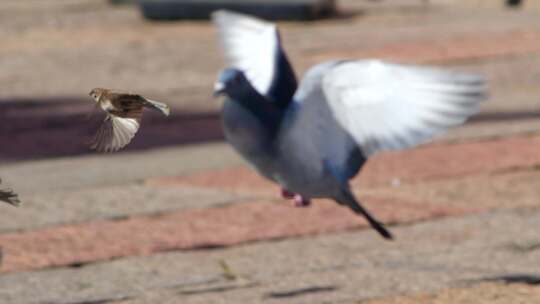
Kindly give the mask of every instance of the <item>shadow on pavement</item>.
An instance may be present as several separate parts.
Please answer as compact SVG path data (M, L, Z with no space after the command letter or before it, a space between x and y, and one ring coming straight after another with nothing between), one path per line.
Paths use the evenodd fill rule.
M75 97L60 97L58 98L33 98L14 100L0 100L0 137L2 141L0 148L0 161L10 161L79 155L95 152L89 150L88 146L103 116L99 112L90 119L88 114L92 112L94 104L87 98ZM152 111L146 111L144 115L141 128L132 143L122 151L134 151L159 147L223 140L219 113L209 112L191 112L172 110L171 116L165 118L161 115Z
M258 283L254 282L250 283L249 283L241 285L233 285L221 286L206 288L194 290L183 290L178 292L178 294L185 295L195 295L199 294L216 293L221 293L237 289L241 289L254 287L258 285Z
M486 112L480 113L472 117L467 121L470 123L478 123L495 122L514 121L523 120L536 119L540 118L540 111L507 111L505 112Z
M95 152L88 150L89 143L97 129L102 117L100 112L90 120L89 115L93 110L93 103L88 97L60 97L0 100L0 137L2 141L0 148L0 162L59 157L88 154ZM195 112L176 110L172 109L172 115L166 118L152 111L145 111L141 128L131 144L121 151L133 151L170 146L223 140L223 135L221 127L220 114L216 112ZM471 118L468 123L484 123L536 119L540 118L540 111L514 111L516 112L481 113Z
M311 286L309 287L292 290L279 292L272 292L265 295L266 298L288 298L310 294L315 293L330 292L338 290L338 287L329 285L330 286Z
M508 284L517 284L540 285L540 275L524 274L509 274L511 275L507 275L487 278L482 279L479 281L494 282L502 282Z

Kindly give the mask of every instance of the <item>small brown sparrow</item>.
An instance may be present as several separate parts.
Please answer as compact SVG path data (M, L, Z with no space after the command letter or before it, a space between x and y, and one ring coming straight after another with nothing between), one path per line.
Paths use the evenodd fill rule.
M16 206L20 205L21 202L20 201L17 194L12 191L14 190L8 189L0 189L0 201L8 203L13 205ZM0 178L0 183L2 182Z
M171 113L167 105L159 102L150 100L140 95L135 94L114 92L108 89L99 88L95 88L88 94L96 101L96 107L99 107L106 112L106 116L95 137L90 147L100 152L114 152L126 146L132 139L138 130L140 125L143 108L148 108L160 111L167 116Z

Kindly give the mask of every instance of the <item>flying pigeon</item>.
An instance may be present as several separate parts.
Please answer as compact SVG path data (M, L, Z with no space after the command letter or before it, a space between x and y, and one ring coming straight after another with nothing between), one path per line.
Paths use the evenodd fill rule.
M114 92L110 90L101 88L95 88L88 94L96 101L96 107L99 107L106 112L106 116L93 140L91 148L101 152L114 152L126 146L134 137L140 126L143 108L150 108L161 112L167 117L170 113L170 109L166 104L148 99L140 95L135 94Z
M433 68L391 63L378 60L342 60L325 62L312 67L299 85L292 67L282 47L279 33L275 24L237 13L221 10L212 15L229 67L221 72L215 86L214 95L226 95L222 116L225 136L228 142L264 177L281 185L283 197L292 198L298 206L307 206L312 198L329 198L365 217L369 224L386 239L392 239L391 233L361 205L354 195L348 181L357 174L368 158L380 151L402 149L423 143L453 126L461 124L470 116L478 111L480 102L484 99L486 87L483 76L459 73Z

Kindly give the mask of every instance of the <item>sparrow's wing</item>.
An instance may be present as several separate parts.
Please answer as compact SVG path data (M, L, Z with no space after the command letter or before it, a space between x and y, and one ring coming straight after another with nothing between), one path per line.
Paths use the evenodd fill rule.
M14 190L8 189L0 189L0 201L8 203L12 205L17 206L21 203L17 194L12 191ZM1 179L0 182L1 184Z
M164 103L148 99L141 95L135 94L115 94L115 98L112 99L115 107L118 111L111 111L115 114L121 117L132 117L139 114L135 111L140 111L144 107L151 109L156 110L167 116L170 114L170 109L168 105Z
M117 116L125 118L139 118L142 114L142 110L146 102L147 102L145 98L140 95L135 94L113 93L109 98L114 108L113 110L109 110L109 114L110 113Z
M134 115L135 111L130 114L135 117L121 117L113 115L107 115L97 132L91 145L91 149L94 149L100 152L115 152L127 145L132 140L139 128L140 124L140 116L141 111L138 111L139 115L138 116Z
M217 28L219 36L228 64L244 72L252 85L256 88L259 93L270 100L285 106L289 103L297 88L297 81L293 70L281 45L281 39L276 25L253 17L224 10L220 10L212 14L212 19Z
M382 150L399 149L410 147L421 143L453 126L463 123L467 118L478 110L480 102L484 99L486 87L483 77L476 75L457 73L438 69L394 64L378 61L367 60L363 61L338 61L322 63L310 69L306 74L294 99L297 112L289 123L290 127L287 132L298 145L308 147L302 154L315 165L320 164L323 160L332 164L343 177L350 178L355 175L367 157Z

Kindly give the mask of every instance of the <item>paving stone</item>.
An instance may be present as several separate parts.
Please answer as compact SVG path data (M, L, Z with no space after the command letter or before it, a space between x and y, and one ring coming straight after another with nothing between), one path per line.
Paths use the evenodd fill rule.
M136 217L114 222L94 222L86 224L51 228L34 232L7 234L0 238L0 244L4 244L6 252L4 271L10 271L81 263L134 254L146 254L174 249L187 249L204 246L219 246L236 244L251 241L339 231L364 226L363 222L343 208L338 208L334 203L318 203L313 209L299 210L273 204L241 204L215 210L176 212L155 217ZM509 170L525 170L538 164L535 142L539 137L506 139L488 142L450 145L434 145L415 150L404 152L401 157L379 161L383 166L378 172L395 172L388 169L389 164L401 170L398 176L405 186L411 181L433 180L484 173L503 173ZM464 196L456 197L456 189L465 189L466 180L438 185L428 185L421 189L407 187L386 191L373 198L361 196L361 200L367 203L377 216L388 222L399 223L436 216L458 214L466 210L472 211L497 207L498 200L488 206L474 203L487 197L485 191L476 196L478 189L463 191ZM236 169L225 174L207 173L185 178L188 182L180 191L189 186L212 188L224 190L242 186L246 189L276 189L254 175L244 175ZM404 201L414 202L425 200L426 204L398 202L380 203L380 198L394 196L408 198ZM412 163L416 162L425 165L422 172L418 166L407 167L399 164L405 158ZM111 242L117 245L110 250L101 250L97 239L106 243ZM519 194L531 188L524 183L523 188L513 188L515 194ZM140 230L141 239L123 237ZM516 180L502 181L498 188L502 189ZM458 165L459 160L471 162L471 166L465 167ZM165 195L161 204L156 205L158 209L168 205ZM505 149L511 149L520 153L505 155ZM208 234L208 229L220 230L220 234ZM172 229L183 233L172 236L168 232ZM277 226L272 217L284 219ZM375 174L375 181L388 179ZM113 207L110 213L112 217L119 214ZM265 195L243 190L244 194ZM339 214L334 216L328 216L332 209ZM84 196L85 191L79 191L75 196ZM91 197L100 192L88 191ZM87 220L100 215L89 214ZM171 189L161 182L163 190ZM497 161L492 161L491 154L495 154ZM231 197L224 197L225 202L230 202ZM144 204L147 200L141 199L138 204ZM63 206L60 198L56 206ZM58 252L70 253L64 257ZM258 186L248 182L253 179ZM128 187L126 191L138 191ZM447 207L451 204L460 208ZM521 177L522 182L529 177ZM370 184L369 180L361 185ZM534 206L534 202L526 204Z
M157 94L169 101L194 108L210 109L217 104L209 100L209 95L216 71L222 67L223 63L217 47L214 30L209 24L187 22L176 24L149 24L141 22L139 16L129 7L112 9L104 2L87 1L87 5L66 5L64 1L48 1L42 5L32 2L32 6L21 3L16 5L27 6L23 14L18 10L6 10L6 16L16 14L19 18L2 18L2 28L8 30L3 36L0 63L4 68L0 82L4 89L0 99L10 99L14 97L43 96L51 97L68 96L83 96L88 90L88 84L97 82L118 88L130 89L139 92ZM398 11L388 15L368 16L359 14L331 21L292 25L283 23L283 39L296 68L301 72L317 60L309 58L322 56L326 53L336 54L344 49L361 52L366 50L383 49L392 44L397 57L400 50L398 41L409 45L416 43L428 48L433 45L442 53L447 52L429 39L453 41L467 35L471 38L471 29L482 38L478 41L488 40L490 35L496 34L499 39L502 31L510 40L513 32L528 31L538 31L538 15L534 13L453 9L435 9L428 12L422 10ZM59 75L67 75L43 79L40 75L48 73L53 66ZM349 6L357 7L356 1L339 2L346 13ZM109 41L106 49L98 47L101 40ZM500 43L497 48L508 49L510 44ZM450 47L460 49L459 41ZM28 73L27 66L32 66L33 73ZM42 10L36 9L36 5L43 6ZM191 41L180 45L178 41ZM48 11L43 15L35 12ZM79 69L86 70L83 76ZM525 69L519 72L529 74ZM16 31L20 27L25 31ZM33 84L29 89L27 83ZM62 9L57 6L67 6Z
M153 149L140 153L95 154L90 156L70 157L14 163L1 165L2 178L18 191L24 200L26 194L32 195L62 191L69 191L97 187L103 187L136 183L152 177L171 176L194 173L203 170L225 168L243 163L229 145L222 143L207 143L171 148Z
M203 19L209 19L211 13L219 9L226 9L274 20L311 20L327 16L335 12L336 8L334 0L141 0L139 2L142 13L146 18L153 20Z
M166 213L156 218L136 217L116 222L95 222L87 224L54 228L32 232L11 234L0 237L0 244L5 243L7 255L4 270L10 271L24 269L85 262L133 254L144 254L174 249L186 249L204 246L219 246L237 244L250 241L299 236L364 227L364 223L346 210L330 202L316 202L316 206L305 210L286 207L285 204L265 203L236 204L220 209ZM475 152L479 143L468 143L448 146L434 145L422 148L413 153L421 153L422 157L406 154L402 157L412 162L416 159L429 159L430 163L450 165L428 167L427 171L419 171L423 168L398 166L398 160L385 160L379 172L389 172L386 166L394 162L396 168L402 168L399 185L378 187L365 187L369 182L360 183L359 194L361 200L368 205L374 214L387 222L400 223L437 216L457 214L495 208L537 207L537 187L533 182L539 180L537 171L526 171L538 164L535 144L536 138L514 138L481 143L486 147L481 153ZM190 186L227 191L234 195L273 197L275 201L283 201L274 191L278 189L257 176L248 169L247 170L214 171L210 174L197 174L183 179L178 190L182 191ZM168 195L175 195L178 179L173 179L172 186L165 180L149 187L154 190L162 188L166 194L156 208L167 206ZM464 154L472 165L461 171L463 167L452 164L451 159L439 159L440 151L448 152L458 158L457 154ZM108 235L102 242L112 242L119 245L111 250L99 251L95 247L99 247L95 238L100 238L101 234ZM122 235L143 229L142 239L132 238L128 240ZM508 158L503 154L506 148L521 151ZM209 203L230 202L231 198L225 196L221 201L213 197ZM59 257L56 251L71 252L69 257ZM497 153L497 161L490 161L490 153ZM33 244L49 244L47 248L33 247ZM208 229L221 232L204 236ZM282 218L278 226L271 218ZM172 230L179 231L173 236L166 232ZM86 247L92 242L93 252ZM75 243L72 235L80 235ZM409 184L411 180L425 182ZM398 196L398 201L387 200ZM37 261L32 260L34 250ZM196 240L188 235L198 235ZM139 203L144 204L147 200L141 199ZM88 194L100 193L88 190ZM461 179L447 179L456 176ZM110 214L116 214L113 207ZM474 175L464 179L469 173ZM86 193L80 190L77 195ZM124 240L123 244L115 239Z
M5 246L5 258L4 271L10 271L90 262L114 257L155 253L168 250L226 246L248 242L295 237L323 233L332 233L366 226L362 220L331 202L317 201L314 207L305 210L289 207L285 204L263 203L236 204L213 210L187 211L179 213L171 213L152 218L138 217L110 222L97 222L80 225L59 227L24 233L8 234L0 237L0 245ZM380 218L388 222L401 224L415 221L493 209L538 208L539 171L513 171L492 175L484 175L454 180L446 180L393 187L370 189L359 194L362 201ZM385 197L396 197L400 200L384 200ZM124 234L135 234L128 238ZM113 242L115 247L108 248ZM276 223L275 218L281 219Z
M487 141L469 142L453 144L433 144L413 149L395 152L387 152L376 155L368 161L357 178L352 181L353 186L360 191L370 186L388 186L397 183L410 183L430 180L445 179L509 169L534 167L540 163L540 137L535 136L506 138ZM187 185L212 188L228 191L232 193L272 194L277 192L276 187L259 176L251 169L244 167L236 167L227 169L202 172L187 176L150 179L146 182L151 185Z
M491 120L480 123L470 123L458 128L452 130L443 136L442 140L449 142L480 141L498 139L506 137L517 137L540 133L540 121L537 117L525 118L518 118L521 114L516 112L514 120L511 113L507 119L502 118L498 121ZM495 113L493 116L496 117ZM507 99L511 100L512 98Z
M534 135L530 136L505 138L488 141L469 142L453 145L432 145L413 150L408 150L383 154L374 157L371 162L367 163L363 171L353 183L361 187L376 184L393 184L397 179L406 183L449 178L454 178L489 172L497 172L502 170L535 167L540 161L540 155L536 152L540 146L540 137Z
M377 58L405 62L430 63L460 61L465 60L472 61L481 59L486 60L499 57L513 55L518 56L533 53L537 53L540 49L540 44L538 41L540 37L540 33L536 31L526 32L528 31L480 36L473 34L453 39L442 37L438 40L430 40L430 47L427 48L417 41L406 43L398 43L395 45L389 45L383 48L372 50L343 50L335 52L325 50L324 54L309 58L317 62L319 62L336 58ZM506 41L504 48L499 42L502 38Z
M500 211L392 228L398 241L386 244L371 230L359 230L281 240L265 239L254 244L238 243L231 248L182 252L161 252L178 249L164 237L154 237L163 243L154 244L152 233L170 235L183 234L174 221L192 222L175 211L169 217L135 216L136 221L152 231L133 226L133 231L114 232L115 224L131 223L126 218L75 225L83 230L58 228L43 239L60 248L39 252L38 246L48 246L28 236L41 231L16 234L23 239L10 239L4 258L13 259L12 248L27 253L34 265L69 260L73 267L0 274L0 303L84 303L101 301L135 303L357 303L368 299L413 293L404 303L426 302L417 293L433 295L434 299L447 302L463 292L458 299L475 303L503 301L508 304L525 298L527 304L536 299L531 289L509 290L523 285L490 285L498 294L474 286L482 281L531 282L538 278L538 180L537 134L528 141L525 137L502 145L485 144L486 155L471 145L460 152L447 146L455 162L428 151L413 157L416 169L399 157L381 155L385 163L366 169L355 182L361 198L375 210L380 198L393 199L381 208L392 209L403 201L410 210L429 205L430 211L446 205L454 210L476 208ZM132 8L111 8L91 0L5 1L0 4L1 65L1 105L18 103L17 97L37 96L43 99L84 94L95 80L116 87L161 94L182 109L218 110L219 103L209 101L210 86L222 62L215 50L215 35L210 25L198 23L144 24ZM374 2L369 7L392 7L360 13L365 1L343 0L345 17L316 23L280 24L287 49L299 72L327 56L381 56L409 62L427 62L487 73L492 85L492 97L472 126L456 130L455 140L477 135L490 137L538 130L538 36L540 25L537 12L442 8L436 5L424 10L396 5L394 1ZM7 226L37 228L53 222L39 218L39 208L44 208L43 217L49 217L55 205L66 209L57 212L70 221L106 217L105 204L85 207L72 201L76 195L92 201L100 188L112 196L133 188L134 195L155 195L157 206L143 206L144 213L181 208L172 198L178 190L194 187L196 176L185 184L132 184L157 177L184 175L230 167L237 168L241 161L224 143L140 151L120 155L23 162L0 166L2 177L31 201L32 211ZM262 198L264 206L280 200L275 189L252 175L245 180L253 190L240 186L207 184L214 193L245 194ZM235 212L233 222L241 232L258 225L235 219L243 213L254 214L247 206ZM144 257L111 256L132 237L134 244L126 254L152 254ZM312 219L309 228L322 221L308 210L296 214L294 225L303 223L301 218ZM218 263L224 258L240 279L228 281ZM213 236L232 228L217 220L218 214L206 218L220 224ZM4 208L6 215L0 215L0 222L26 210ZM111 214L132 213L125 205L112 205ZM90 215L70 213L71 204ZM134 161L145 165L140 168L130 168ZM80 238L75 247L62 246ZM321 201L322 209L335 205ZM96 257L117 260L95 262ZM274 212L274 218L286 217L281 212ZM101 233L88 237L94 227ZM134 237L140 234L150 235L148 239ZM160 135L158 127L148 134ZM472 7L472 1L457 0ZM157 224L162 219L169 230ZM53 70L56 76L43 78ZM432 294L442 288L441 297ZM474 285L469 292L460 288ZM237 174L253 174L246 169ZM197 219L192 224L205 226ZM137 207L145 202L134 200ZM445 164L438 168L431 162ZM191 41L179 46L178 41ZM55 119L42 122L54 124Z
M9 272L79 264L133 255L147 255L164 251L209 248L235 245L248 242L279 239L336 232L369 227L364 219L333 202L322 201L310 208L296 208L283 204L258 202L233 204L219 208L200 210L189 210L182 212L171 212L154 216L128 218L124 220L108 221L97 221L76 225L66 225L19 233L8 233L0 235L0 246L3 250L4 256L1 271ZM416 202L394 201L390 199L367 198L366 206L382 221L392 224L405 223L445 216L456 215L474 211L442 206L433 209L429 204Z
M70 224L99 220L114 220L136 216L158 214L186 209L197 209L222 206L234 202L239 202L246 200L247 196L235 195L225 192L188 187L155 187L131 184L108 187L101 187L70 191L53 192L24 196L24 205L20 208L6 208L7 206L0 206L0 233L15 231L31 230L55 225Z
M398 238L396 242L385 242L369 231L357 231L344 233L245 245L231 248L191 252L169 252L146 257L131 257L74 268L62 268L32 272L4 274L0 277L0 302L5 303L79 303L124 297L131 298L117 303L344 303L357 303L362 300L409 293L430 293L451 287L460 288L492 281L501 281L513 277L538 277L539 250L515 250L516 245L540 242L537 232L540 227L539 208L522 210L506 211L439 220L395 228ZM240 279L227 280L219 263L223 259Z
M158 176L175 176L179 174L188 174L213 168L217 169L229 166L235 166L234 173L238 173L240 177L245 173L249 174L249 189L261 189L266 194L272 197L276 197L276 186L271 186L258 177L250 169L240 169L236 171L236 165L243 163L227 144L210 144L208 145L193 145L186 147L153 150L147 151L143 154L125 153L114 155L93 156L58 159L54 160L22 162L12 165L1 166L3 179L21 193L23 199L33 200L33 197L47 197L46 193L53 193L59 191L71 191L88 188L127 184ZM377 168L373 163L376 159L371 160L366 168L360 175L360 180L364 179L368 185L380 183L389 184L393 178L390 174L374 180L369 175L379 175L378 171L389 173L399 174L402 166L410 165L408 160L399 165L399 158L393 161L395 168ZM214 177L205 173L206 179L213 179L217 181L230 178L226 171L218 171ZM55 207L57 200L50 200L44 208L59 209L64 207ZM530 146L532 150L530 154L535 154L534 146ZM392 156L383 160L392 162ZM134 167L131 163L138 163L142 165ZM512 142L508 142L508 148L512 148ZM522 142L523 149L529 150ZM263 183L256 187L254 183ZM16 211L6 210L10 214ZM85 172L84 176L79 172ZM416 170L423 170L422 167Z
M391 195L396 198L407 200L415 199L425 201L435 205L449 205L454 207L463 208L497 209L521 207L540 207L540 171L535 167L521 171L512 169L505 171L455 179L422 182L408 185L406 184L388 188L369 189L362 191L365 195L378 196Z
M469 288L462 288L446 289L433 294L408 295L404 296L379 299L375 300L360 301L355 304L421 304L425 303L434 304L459 303L482 304L490 304L527 303L533 303L540 302L540 287L524 283L509 284L499 283L485 283Z

